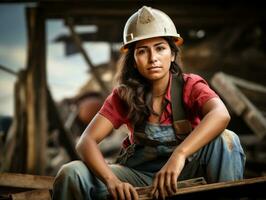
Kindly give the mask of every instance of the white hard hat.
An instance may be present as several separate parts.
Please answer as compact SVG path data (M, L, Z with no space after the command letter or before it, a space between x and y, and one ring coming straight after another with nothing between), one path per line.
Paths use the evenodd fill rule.
M178 46L182 44L183 40L177 32L176 28L173 22L170 17L160 10L145 6L144 6L140 9L129 18L126 23L124 28L123 37L123 41L124 43L122 47L122 50L126 50L128 44L141 40L156 37L160 37L169 36L174 37L175 41Z

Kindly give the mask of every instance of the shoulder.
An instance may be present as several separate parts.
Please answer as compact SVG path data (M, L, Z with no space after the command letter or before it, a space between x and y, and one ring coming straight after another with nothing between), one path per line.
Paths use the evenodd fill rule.
M116 87L109 95L106 99L102 107L99 112L99 113L110 120L114 126L116 128L120 127L121 124L125 123L125 121L127 118L127 109L119 94L119 91Z
M199 75L191 73L187 74L185 73L183 74L184 84L184 88L182 89L187 90L199 89L206 88L210 89L208 82L202 77Z
M183 76L185 83L190 83L203 82L207 83L207 82L204 78L199 75L191 73L183 73Z
M192 74L183 74L184 81L185 81L183 89L184 97L184 101L188 103L189 104L193 105L197 104L199 106L197 107L202 107L204 103L208 101L210 99L218 96L214 90L210 87L205 79L198 75L194 74L190 73Z
M212 91L212 90L208 83L204 78L199 75L191 73L187 74L183 74L184 82L184 90L188 90L192 92L193 90Z
M122 100L119 94L119 90L118 88L114 88L110 94L108 96L105 101L105 102L113 105L114 106L119 106L117 107L121 106L123 101Z

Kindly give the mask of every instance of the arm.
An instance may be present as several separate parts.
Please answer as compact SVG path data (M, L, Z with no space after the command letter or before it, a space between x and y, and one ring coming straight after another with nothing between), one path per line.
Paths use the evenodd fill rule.
M220 134L222 133L227 126L230 120L230 116L225 106L222 101L218 98L212 98L204 104L203 109L202 111L204 116L201 122L200 123L183 142L179 145L175 151L174 150L173 156L181 154L186 158L194 153L214 139Z
M101 141L110 133L113 128L112 123L108 119L101 115L97 114L92 121L88 126L83 133L76 146L76 149L81 158L86 164L93 173L107 186L108 190L113 197L115 199L119 198L120 200L125 198L130 199L130 196L135 199L137 199L137 193L135 189L130 184L121 182L107 165L101 152L99 149L97 144Z
M218 98L212 98L204 104L202 111L204 117L200 123L189 135L175 150L165 165L156 175L153 184L154 188L152 192L153 196L155 194L157 189L160 196L164 197L166 194L164 190L166 190L168 194L175 194L177 186L176 181L182 170L185 164L186 158L193 154L220 134L227 126L230 120L230 116L225 106L222 101Z

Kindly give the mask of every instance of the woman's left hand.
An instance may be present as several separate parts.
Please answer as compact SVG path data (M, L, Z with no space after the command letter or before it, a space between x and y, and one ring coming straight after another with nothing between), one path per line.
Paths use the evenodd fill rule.
M153 182L153 189L151 193L151 195L157 199L159 197L163 199L167 196L169 196L174 195L177 191L177 179L181 172L185 164L186 157L184 155L180 154L176 154L171 156L167 162L163 167L155 176Z

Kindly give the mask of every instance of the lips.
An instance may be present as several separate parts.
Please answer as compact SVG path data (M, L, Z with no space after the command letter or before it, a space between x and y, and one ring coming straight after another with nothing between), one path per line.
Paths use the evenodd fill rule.
M162 67L157 66L153 66L146 69L148 70L152 70L161 69Z

